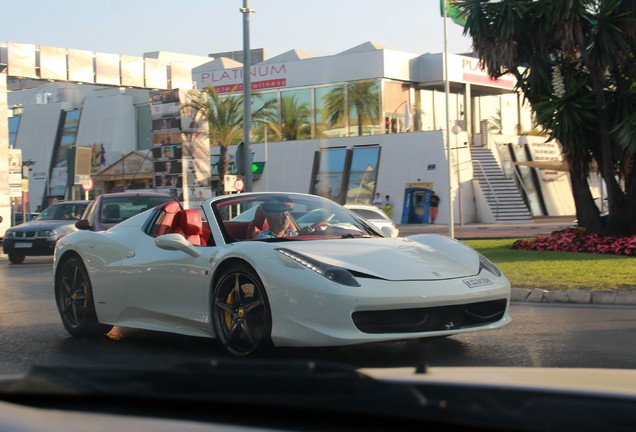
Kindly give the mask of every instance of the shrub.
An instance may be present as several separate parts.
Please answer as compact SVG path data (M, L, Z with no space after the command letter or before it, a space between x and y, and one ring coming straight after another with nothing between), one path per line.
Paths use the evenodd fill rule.
M577 252L585 252L599 254L608 254L636 256L636 236L618 238L609 236L600 236L596 234L586 234L584 229L580 228L573 228L560 231L553 232L550 236L527 240L518 240L513 243L513 249L546 251Z

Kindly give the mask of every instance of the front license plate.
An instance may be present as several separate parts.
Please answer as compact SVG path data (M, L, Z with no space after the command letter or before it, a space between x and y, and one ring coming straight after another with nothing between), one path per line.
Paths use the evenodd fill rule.
M32 247L32 243L20 242L19 243L15 243L14 247L17 248L30 248Z
M493 284L493 282L489 279L485 277L477 277L479 278L474 278L463 280L464 283L470 288L472 288L484 286Z

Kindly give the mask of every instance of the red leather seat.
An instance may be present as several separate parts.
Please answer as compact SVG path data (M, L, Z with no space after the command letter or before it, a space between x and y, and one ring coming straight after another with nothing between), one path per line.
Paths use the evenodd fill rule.
M203 227L201 215L199 209L186 209L179 212L177 216L177 225L173 232L183 235L191 244L199 246L205 244L202 238L203 231Z
M172 201L164 204L163 209L164 213L162 219L156 229L155 236L159 236L168 233L172 232L177 222L177 216L181 208L180 203L176 201Z

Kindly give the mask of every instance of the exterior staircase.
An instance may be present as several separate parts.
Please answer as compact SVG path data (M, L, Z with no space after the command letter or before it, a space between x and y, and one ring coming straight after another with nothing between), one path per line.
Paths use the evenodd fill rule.
M505 176L503 171L491 150L487 148L470 148L474 175L474 180L478 182L481 192L487 203L493 220L483 222L507 223L524 222L533 221L532 216L527 206L515 181Z

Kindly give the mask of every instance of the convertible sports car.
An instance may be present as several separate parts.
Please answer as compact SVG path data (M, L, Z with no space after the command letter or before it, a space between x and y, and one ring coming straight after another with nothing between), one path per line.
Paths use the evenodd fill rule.
M337 203L317 196L292 193L248 193L216 197L203 202L201 209L183 209L177 201L159 205L102 232L78 231L57 242L54 260L55 295L62 322L72 336L105 335L114 325L215 338L233 355L248 355L268 346L338 346L371 342L441 336L499 328L509 323L510 283L494 264L468 246L442 235L424 234L395 239Z

